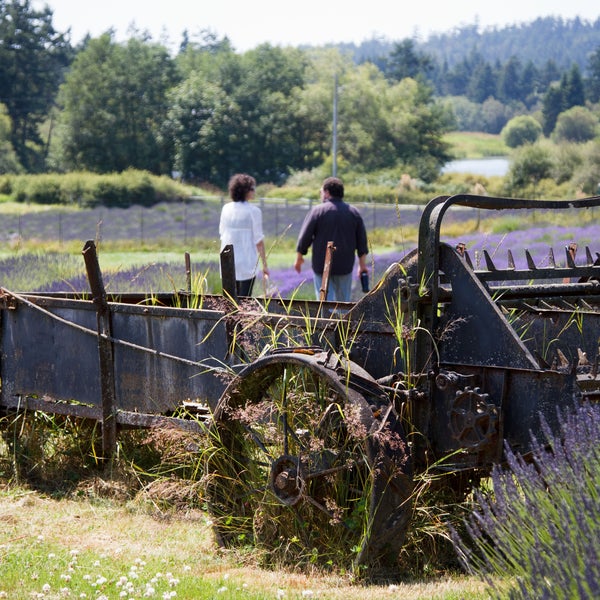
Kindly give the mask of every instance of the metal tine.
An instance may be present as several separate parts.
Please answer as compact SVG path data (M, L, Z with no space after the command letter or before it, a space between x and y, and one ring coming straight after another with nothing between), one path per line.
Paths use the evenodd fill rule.
M586 257L586 262L587 266L592 266L594 261L590 250L588 246L585 247Z
M488 252L484 248L483 252L486 265L488 271L497 271L497 269L494 264Z
M528 250L526 248L525 252L528 268L530 270L536 270L537 268Z
M464 257L466 262L471 269L473 269L473 263L467 250L465 250Z
M507 254L508 266L508 270L515 270L516 268L512 252L509 248Z
M562 367L567 367L569 366L569 362L565 355L564 354L560 349L557 349L557 354L559 362Z
M570 243L569 246L565 247L566 258L567 262L567 266L570 268L575 268L575 264L574 260L576 255L577 247L576 243Z
M554 248L550 247L549 252L549 257L548 255L549 263L549 267L552 268L556 268L556 264L554 254L553 249Z

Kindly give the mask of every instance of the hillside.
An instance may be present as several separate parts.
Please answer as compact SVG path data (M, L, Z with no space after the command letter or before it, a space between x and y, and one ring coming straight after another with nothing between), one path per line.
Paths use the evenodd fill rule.
M559 69L567 69L575 62L585 75L589 56L600 46L600 16L593 23L581 19L565 20L559 17L541 17L529 23L520 23L516 20L514 24L506 27L480 28L477 22L447 32L431 35L426 40L415 39L415 47L422 52L432 56L436 62L446 65L450 68L463 60L473 52L477 52L488 62L493 63L497 61L503 63L515 55L524 64L531 60L536 66L540 67L550 61L554 61ZM398 40L375 38L357 44L342 44L338 46L342 51L351 53L359 64L368 60L377 62L389 54Z

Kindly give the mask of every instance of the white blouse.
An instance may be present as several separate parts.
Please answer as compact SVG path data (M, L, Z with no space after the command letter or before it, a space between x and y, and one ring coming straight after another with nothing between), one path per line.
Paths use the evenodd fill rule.
M262 214L260 208L246 201L231 201L223 206L220 218L219 232L221 243L221 251L228 244L233 245L236 276L236 280L240 281L250 279L255 276L258 260L257 244L264 238L262 224Z

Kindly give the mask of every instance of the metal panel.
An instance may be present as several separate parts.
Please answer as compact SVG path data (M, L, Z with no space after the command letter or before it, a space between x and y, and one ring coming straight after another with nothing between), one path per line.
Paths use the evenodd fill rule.
M212 311L110 304L115 370L116 409L158 413L173 411L187 399L208 401L214 406L224 386L221 375L214 370L223 367L227 358L227 340L222 312ZM57 401L71 401L95 407L101 407L101 394L96 311L93 302L31 297L0 311L2 319L0 346L0 374L2 378L1 403L12 407L18 397L46 398Z

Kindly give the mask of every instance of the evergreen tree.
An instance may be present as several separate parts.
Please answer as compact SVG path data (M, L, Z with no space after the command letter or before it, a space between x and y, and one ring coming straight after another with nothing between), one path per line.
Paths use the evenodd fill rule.
M589 76L587 82L587 97L592 103L596 103L600 101L600 45L592 55L591 53L588 64Z
M500 74L498 85L498 91L499 99L504 102L519 101L524 101L524 94L521 86L522 76L522 68L520 60L513 55L503 67Z
M467 93L467 97L472 101L480 104L489 98L496 96L496 83L497 79L489 63L479 63L475 69L471 78L470 77Z
M581 106L585 105L585 96L584 85L580 70L577 64L573 64L564 81L563 98L564 96L564 110L577 106Z
M564 98L563 87L554 85L549 88L543 98L542 114L543 124L542 122L543 132L546 137L550 136L555 127L559 115L564 109Z
M384 70L386 77L392 81L400 81L405 78L416 78L419 76L426 78L433 68L433 61L431 57L423 53L416 50L415 43L412 39L407 38L400 42L396 43L386 62Z

